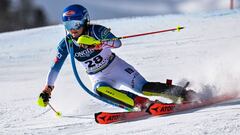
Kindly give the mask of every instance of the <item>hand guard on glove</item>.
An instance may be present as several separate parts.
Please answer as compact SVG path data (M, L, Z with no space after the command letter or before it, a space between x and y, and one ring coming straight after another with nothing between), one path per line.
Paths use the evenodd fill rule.
M94 38L90 36L86 35L83 35L79 37L77 41L78 44L82 47L86 49L88 48L91 49L100 50L102 49L102 45L105 44L101 42L101 41Z
M45 87L42 93L40 93L38 100L38 105L41 107L46 107L48 104L49 100L51 97L51 93L54 87L55 86L45 86Z

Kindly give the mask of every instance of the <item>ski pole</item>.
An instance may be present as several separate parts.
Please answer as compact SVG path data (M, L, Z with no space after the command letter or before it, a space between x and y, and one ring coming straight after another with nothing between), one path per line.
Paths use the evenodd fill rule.
M119 37L109 39L105 39L101 40L101 42L106 41L116 40L129 38L142 36L154 34L167 32L172 31L178 31L178 32L182 29L184 29L184 27L178 26L175 28L174 28L162 30L149 32L136 34L135 35L131 35Z
M61 116L61 112L56 111L49 102L48 104L53 111L55 112L56 116L60 117Z

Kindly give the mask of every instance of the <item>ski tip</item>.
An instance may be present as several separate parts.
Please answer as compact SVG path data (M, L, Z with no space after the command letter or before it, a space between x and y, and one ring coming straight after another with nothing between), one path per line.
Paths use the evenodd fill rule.
M102 123L99 121L99 117L97 117L103 113L101 112L96 113L94 114L95 118L95 122L98 123Z
M122 114L117 113L113 113L101 112L97 112L99 113L95 113L95 119L96 123L101 124L108 124L113 123L119 121L120 116L118 116Z

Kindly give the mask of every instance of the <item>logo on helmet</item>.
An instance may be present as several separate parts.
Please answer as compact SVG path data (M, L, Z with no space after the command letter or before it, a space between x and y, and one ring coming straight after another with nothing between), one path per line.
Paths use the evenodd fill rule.
M75 14L76 12L72 10L70 10L66 12L62 15L65 16L71 16Z

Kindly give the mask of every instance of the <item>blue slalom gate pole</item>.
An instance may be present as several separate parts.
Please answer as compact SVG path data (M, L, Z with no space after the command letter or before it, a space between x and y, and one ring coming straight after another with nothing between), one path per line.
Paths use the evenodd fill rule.
M81 80L77 71L75 62L74 57L74 52L73 43L71 43L69 46L71 47L69 48L70 54L72 67L75 77L79 84L83 89L85 91L90 95L102 101L117 107L120 107L129 111L129 110L133 110L132 109L121 105L110 101L94 93L85 86L84 84ZM72 42L72 40L70 41ZM68 44L66 45L68 46Z

